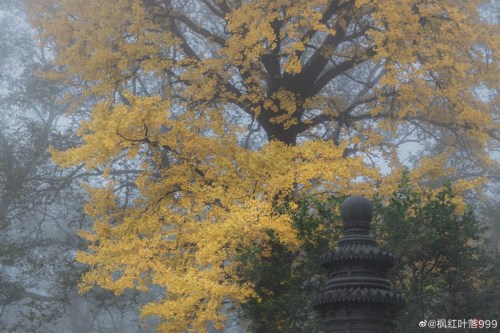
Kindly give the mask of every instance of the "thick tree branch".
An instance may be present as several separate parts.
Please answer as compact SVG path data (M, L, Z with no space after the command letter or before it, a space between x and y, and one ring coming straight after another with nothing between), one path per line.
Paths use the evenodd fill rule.
M274 43L275 43L274 47L269 54L262 56L261 61L270 77L270 91L276 91L275 87L277 83L281 76L281 69L280 65L279 52L281 45L280 31L283 25L281 21L276 19L270 24L273 29L275 37Z
M340 0L332 0L323 14L320 23L326 25L329 19L330 20L331 19L334 13L342 8L343 8L346 3L354 3L354 0L347 1L344 5L340 6L339 7ZM311 29L303 36L302 41L303 42L305 42L312 38L317 32L317 30ZM296 56L300 59L303 53L303 49L302 51L296 51Z
M365 61L376 53L375 52L372 47L366 51L364 55L355 57L349 60L347 60L333 67L328 70L317 79L314 83L312 89L308 92L307 97L315 96L317 94L332 80L336 77L351 69Z
M303 67L302 72L299 76L300 85L306 87L311 86L316 80L327 64L328 64L329 58L324 55L326 49L330 47L335 48L339 43L340 45L340 41L344 36L344 31L340 28L341 29L335 36L329 35L326 37L322 44L309 60Z
M209 41L212 41L218 44L219 46L224 47L226 43L225 39L213 33L206 29L199 26L192 21L187 17L183 15L179 14L177 14L173 17L177 20L181 22L194 32L204 37Z
M225 19L225 14L228 14L222 9L220 10L215 7L209 0L201 0L210 10L213 13L217 16L223 19Z

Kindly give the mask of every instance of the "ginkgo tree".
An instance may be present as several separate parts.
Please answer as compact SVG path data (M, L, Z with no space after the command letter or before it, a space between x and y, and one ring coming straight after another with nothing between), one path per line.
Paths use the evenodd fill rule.
M160 332L205 331L209 324L220 327L225 317L225 304L239 305L255 295L252 282L241 279L241 262L233 260L241 249L258 244L263 256L271 256L271 247L266 247L270 234L292 250L300 245L289 215L278 208L287 204L293 212L297 199L304 195L363 193L369 197L378 183L381 191L390 188L390 176L386 182L368 159L377 154L398 170L396 149L399 143L418 140L428 146L439 144L447 147L438 155L423 159L413 178L454 172L446 168L448 155L465 150L472 161L491 164L488 155L498 144L498 115L493 113L498 66L493 50L499 46L495 27L481 21L477 1L382 0L244 1L216 0L116 0L103 2L92 0L30 0L31 23L39 29L41 41L53 49L54 70L40 74L73 85L81 91L80 96L66 96L76 110L83 103L92 103L92 114L80 125L80 146L63 151L53 151L53 158L64 167L85 163L86 169L105 168L103 180L85 184L91 196L85 210L94 220L93 230L80 233L89 242L88 251L79 253L77 259L91 268L82 278L81 288L84 292L97 285L120 294L127 288L146 290L154 284L164 288L160 301L143 306L142 316L158 316L162 321ZM138 167L131 184L113 175L119 159L127 159ZM123 188L134 188L134 195L123 199Z

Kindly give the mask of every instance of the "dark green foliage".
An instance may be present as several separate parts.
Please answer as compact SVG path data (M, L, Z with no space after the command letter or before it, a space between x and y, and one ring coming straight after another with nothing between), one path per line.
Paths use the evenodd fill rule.
M242 250L239 259L246 268L242 273L246 280L254 282L260 299L254 299L243 305L242 310L243 317L251 320L251 329L257 333L276 333L280 332L309 333L319 331L319 324L311 305L312 299L317 291L321 288L321 276L322 270L319 264L319 256L328 251L333 250L342 229L342 223L339 215L335 210L344 198L332 198L323 203L311 198L301 202L294 218L294 225L303 244L300 252L292 252L283 245L273 234L269 234L268 246L272 249L270 257L262 258L261 253L264 246L256 246L250 249Z
M467 208L462 214L458 214L454 201L455 196L450 185L436 193L429 190L418 192L414 191L404 176L399 189L388 198L377 197L374 201L374 219L372 223L372 231L377 237L380 247L395 254L398 259L389 277L397 291L405 295L407 305L396 320L398 327L397 332L419 332L418 322L422 319L494 319L500 316L500 257L486 253L481 236L484 230L471 209ZM339 207L344 198L332 198L324 202L309 198L300 202L298 211L293 216L295 228L303 244L300 252L292 253L271 233L267 244L272 250L272 256L265 258L260 257L263 246L242 250L239 259L247 268L241 272L245 279L256 283L259 299L252 300L242 307L242 316L251 321L253 331L258 333L299 332L310 333L320 331L319 321L311 307L312 298L321 288L323 271L318 263L319 256L328 251L334 250L343 228L339 213Z
M391 196L387 205L383 205L380 197L374 201L374 216L373 227L381 248L394 253L398 259L395 267L391 272L390 277L395 289L404 294L406 298L406 309L400 313L398 320L399 332L417 332L423 330L416 324L422 319L471 319L475 318L494 319L494 313L500 309L498 282L500 277L499 271L494 272L496 257L486 254L484 242L480 237L484 230L471 209L467 207L462 215L456 213L457 206L452 201L456 197L449 184L436 194L429 190L418 193L412 190L405 178L398 191Z

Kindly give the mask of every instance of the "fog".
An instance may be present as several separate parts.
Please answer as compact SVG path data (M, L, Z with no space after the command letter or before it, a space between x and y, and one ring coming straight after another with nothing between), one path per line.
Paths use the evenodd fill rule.
M149 293L130 290L119 296L95 286L91 292L80 295L78 285L82 273L89 269L75 260L77 251L85 250L87 245L78 234L79 230L91 230L93 222L84 212L83 207L88 197L81 184L100 184L104 170L86 170L83 165L63 169L52 161L50 149L65 149L79 145L82 140L75 134L82 120L89 118L92 101L86 100L74 111L68 113L71 102L63 98L80 94L78 87L43 78L39 72L52 68L51 48L37 40L37 32L29 24L23 3L19 1L0 0L0 315L0 332L140 333L155 332L159 318L140 318L140 307L146 303L159 300L166 291L151 285ZM490 229L483 237L490 237L489 250L500 248L500 227L498 199L500 192L498 169L487 170L471 163L465 156L458 153L451 162L470 177L484 174L487 178L484 201L480 202L475 195L468 196L469 203L481 212L479 216ZM410 168L415 167L419 158L436 149L444 149L431 140L425 143L417 132L404 138L397 151L402 164ZM250 149L258 150L266 139L264 131L249 118L235 116L234 120L248 123L249 131L255 133L242 135L241 140ZM224 330L210 332L239 333L248 331L249 321L243 321L229 304L227 308L228 318ZM137 175L134 171L139 162L122 160L113 177L127 183L133 183ZM392 166L381 153L364 159L385 174L389 174ZM135 186L123 187L120 195L124 202L131 202L138 195ZM485 7L485 17L496 22L495 8ZM500 161L500 151L494 149L490 152L493 160ZM484 92L484 99L495 98Z

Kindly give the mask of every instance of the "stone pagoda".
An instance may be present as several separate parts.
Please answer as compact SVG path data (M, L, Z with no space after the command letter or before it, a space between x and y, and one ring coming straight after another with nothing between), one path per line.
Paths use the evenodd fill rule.
M325 329L327 333L384 333L391 332L395 313L402 308L404 303L402 295L393 292L387 277L387 270L394 266L394 256L390 253L383 251L378 248L374 237L369 234L372 215L372 205L368 199L358 196L354 196L345 200L341 206L341 214L344 225L344 236L338 241L338 248L336 252L326 254L321 257L321 263L328 271L325 291L315 298L314 307L322 316Z

